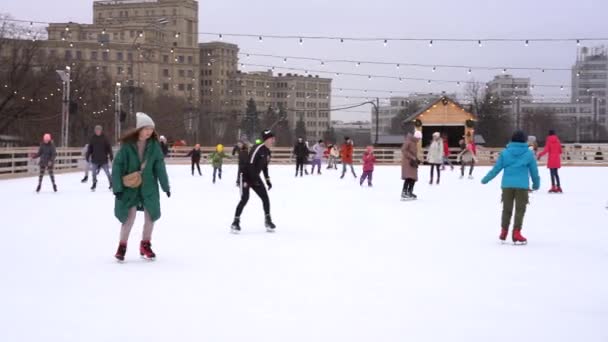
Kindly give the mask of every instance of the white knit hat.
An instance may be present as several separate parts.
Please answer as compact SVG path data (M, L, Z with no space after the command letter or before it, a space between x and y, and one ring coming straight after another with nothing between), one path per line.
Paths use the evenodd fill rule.
M414 138L418 139L422 139L423 136L421 131L417 130L414 133Z
M146 114L142 112L137 112L136 115L136 129L140 129L146 127L150 127L155 128L155 124L153 120Z

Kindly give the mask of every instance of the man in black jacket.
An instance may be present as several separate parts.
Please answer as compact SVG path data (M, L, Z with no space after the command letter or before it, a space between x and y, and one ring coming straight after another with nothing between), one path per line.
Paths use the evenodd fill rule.
M241 185L241 199L237 207L234 220L231 227L232 233L238 234L241 230L240 223L240 217L243 210L249 199L250 188L262 199L265 216L265 226L268 232L274 232L276 227L271 219L270 212L270 204L268 194L259 173L263 172L268 190L272 189L272 184L268 172L268 166L271 157L271 153L270 149L273 145L275 140L274 135L269 129L262 132L262 143L254 146L251 150L249 154L248 160L241 171L242 180Z
M109 189L112 189L112 178L109 169L108 158L110 162L113 160L113 154L112 147L110 143L103 133L103 128L99 125L95 127L95 135L90 140L86 156L87 163L90 163L93 177L93 182L91 190L95 191L97 183L97 177L101 169L103 169L109 181Z
M310 152L304 141L302 137L299 137L297 142L294 147L293 154L296 159L296 172L295 176L297 177L299 172L300 177L303 177L304 170L308 176L308 173L304 166L309 156Z

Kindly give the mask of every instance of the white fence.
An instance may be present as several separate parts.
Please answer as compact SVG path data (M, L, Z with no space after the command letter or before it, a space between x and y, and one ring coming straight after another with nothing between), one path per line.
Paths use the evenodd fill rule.
M37 152L38 146L29 148L0 148L0 177L32 176L38 173L38 161L30 157ZM608 145L565 145L562 157L564 166L608 166ZM84 157L82 153L82 148L58 148L55 164L55 172L69 172L84 169ZM401 151L397 148L380 148L374 150L378 163L382 165L395 165L401 162ZM193 148L189 147L172 148L167 160L167 164L188 164L191 160L185 155ZM478 147L478 159L480 165L490 165L494 163L502 149ZM293 163L291 148L274 148L272 154L272 163L285 164ZM359 164L364 149L355 149L354 161ZM459 149L451 149L450 158L455 162ZM204 156L208 155L214 150L213 146L202 148ZM228 158L225 163L235 163L237 158ZM227 148L225 152L230 155L231 148Z

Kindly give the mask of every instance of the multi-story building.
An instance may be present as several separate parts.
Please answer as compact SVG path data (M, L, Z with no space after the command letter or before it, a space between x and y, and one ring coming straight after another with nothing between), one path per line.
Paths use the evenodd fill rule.
M519 78L506 74L504 75L496 75L493 80L487 83L487 91L493 95L508 103L512 102L518 99L522 102L527 103L532 102L531 85L530 78Z
M75 65L92 66L110 75L113 81L120 82L125 86L139 88L153 95L162 94L187 97L192 103L198 103L198 91L197 91L199 63L198 34L198 2L193 0L113 0L109 1L95 1L93 5L93 24L67 23L51 23L48 28L48 40L43 43L49 56L61 58Z
M272 71L246 72L239 70L238 57L238 46L233 44L221 42L200 43L200 89L201 109L203 113L219 115L234 114L238 116L245 114L248 100L254 99L258 112L263 113L267 111L269 107L275 110L282 109L287 112L290 129L295 130L296 122L301 119L306 123L307 135L311 138L321 138L325 131L329 130L331 119L330 113L331 95L331 79L311 75L281 74L274 75Z
M597 134L594 128L597 117L596 113L590 103L571 103L557 102L553 103L547 102L534 102L530 103L521 103L519 116L539 114L551 114L560 128L559 133L562 140L566 142L570 142L591 141L595 139L594 134Z
M597 107L598 113L598 121L600 125L608 126L607 114L608 86L608 49L604 46L591 48L587 47L583 47L578 50L577 60L572 69L572 103L578 103L591 104Z

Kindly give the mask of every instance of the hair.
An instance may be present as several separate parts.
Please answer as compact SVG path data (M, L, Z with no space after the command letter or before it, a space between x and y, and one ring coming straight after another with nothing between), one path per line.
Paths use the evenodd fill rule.
M135 143L138 141L140 132L143 128L143 127L138 129L134 129L128 132L120 139L121 143ZM156 131L155 129L149 139L153 139L154 140L159 141L159 137Z
M319 143L323 143L324 141L322 139L317 142Z

